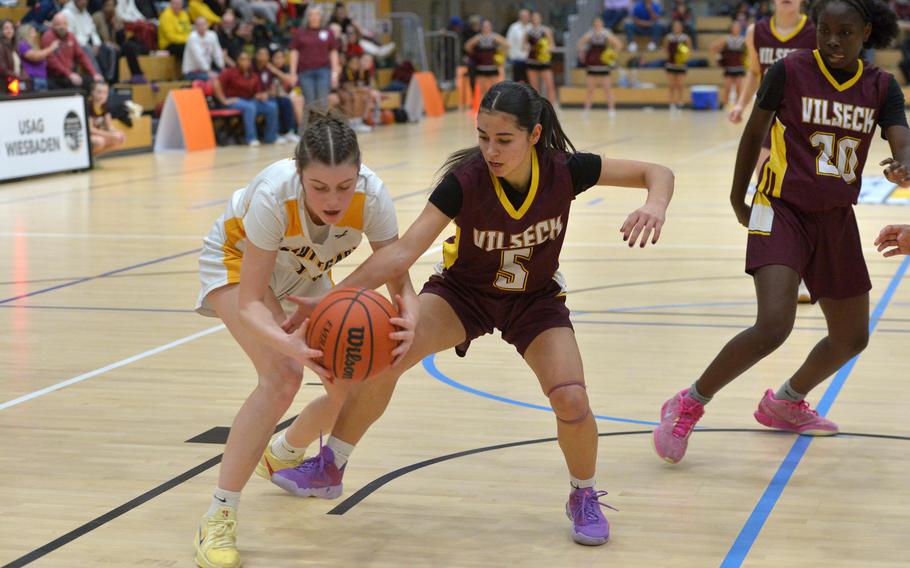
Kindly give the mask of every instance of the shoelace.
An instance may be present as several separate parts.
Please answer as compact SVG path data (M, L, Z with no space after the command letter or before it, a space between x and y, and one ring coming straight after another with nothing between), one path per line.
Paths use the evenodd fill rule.
M675 424L672 432L675 437L684 438L689 435L700 417L696 417L694 413L689 410L684 410L681 403L680 408L679 417Z
M581 501L578 508L573 513L573 519L576 523L582 520L590 522L597 522L599 519L598 514L599 510L598 507L605 507L618 512L618 509L606 503L599 501L599 498L607 495L608 491L583 491L581 497Z
M314 471L323 476L325 473L326 462L323 456L323 439L322 434L320 431L319 446L320 449L318 454L312 458L305 459L296 469L302 472L310 472Z
M234 531L236 524L236 520L217 520L210 522L209 527L212 534L212 548L218 549L235 548Z
M796 405L799 411L809 413L815 416L818 416L818 412L810 408L809 404L806 400L802 400Z

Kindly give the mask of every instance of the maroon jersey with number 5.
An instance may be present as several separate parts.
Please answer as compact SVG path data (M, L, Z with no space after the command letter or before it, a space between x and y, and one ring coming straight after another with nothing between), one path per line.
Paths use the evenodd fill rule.
M817 50L796 52L784 59L786 85L771 128L771 155L762 168L758 189L762 194L782 199L803 211L816 212L855 204L860 191L863 167L878 123L879 114L887 98L890 75L874 66L865 67L860 60L856 74L841 84L830 74Z
M516 210L507 197L499 181L490 171L482 156L475 157L453 172L463 191L463 205L454 220L457 234L444 244L444 274L477 291L502 295L542 289L556 277L561 249L565 236L571 203L574 199L573 183L567 163L569 155L561 151L536 148L532 149L532 175L528 193L522 206Z

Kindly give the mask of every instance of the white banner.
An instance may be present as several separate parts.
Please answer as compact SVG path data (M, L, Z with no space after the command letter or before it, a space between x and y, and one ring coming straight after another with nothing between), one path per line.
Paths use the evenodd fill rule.
M0 100L0 157L0 181L56 172L87 169L91 167L90 142L87 127L84 98L81 94L69 93L56 96L41 96L33 98L14 98Z

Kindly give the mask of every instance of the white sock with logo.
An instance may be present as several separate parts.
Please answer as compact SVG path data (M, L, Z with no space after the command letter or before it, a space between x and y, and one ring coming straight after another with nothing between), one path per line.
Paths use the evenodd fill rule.
M300 448L290 445L286 439L285 432L283 432L271 443L271 451L274 456L280 460L285 461L294 461L305 454L306 446Z
M570 484L574 489L578 489L593 488L595 484L595 478L593 477L589 479L582 480L577 478L573 476L570 476Z
M210 507L207 515L212 516L222 507L228 507L237 510L239 507L241 492L235 492L222 489L220 487L215 490Z

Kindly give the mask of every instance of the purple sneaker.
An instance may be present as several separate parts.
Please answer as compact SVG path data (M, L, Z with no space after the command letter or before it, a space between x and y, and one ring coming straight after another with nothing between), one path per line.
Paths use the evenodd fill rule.
M298 467L280 470L274 473L271 478L272 482L291 494L301 497L314 497L326 499L336 499L342 494L342 478L344 470L344 465L339 469L335 464L334 452L327 446L322 446L318 455L304 460Z
M602 496L606 495L607 491L596 491L592 488L576 488L570 494L566 507L566 513L568 518L573 521L572 537L575 542L582 545L595 546L605 544L609 537L609 524L600 508L605 507L614 510L618 510L611 506L598 500Z

